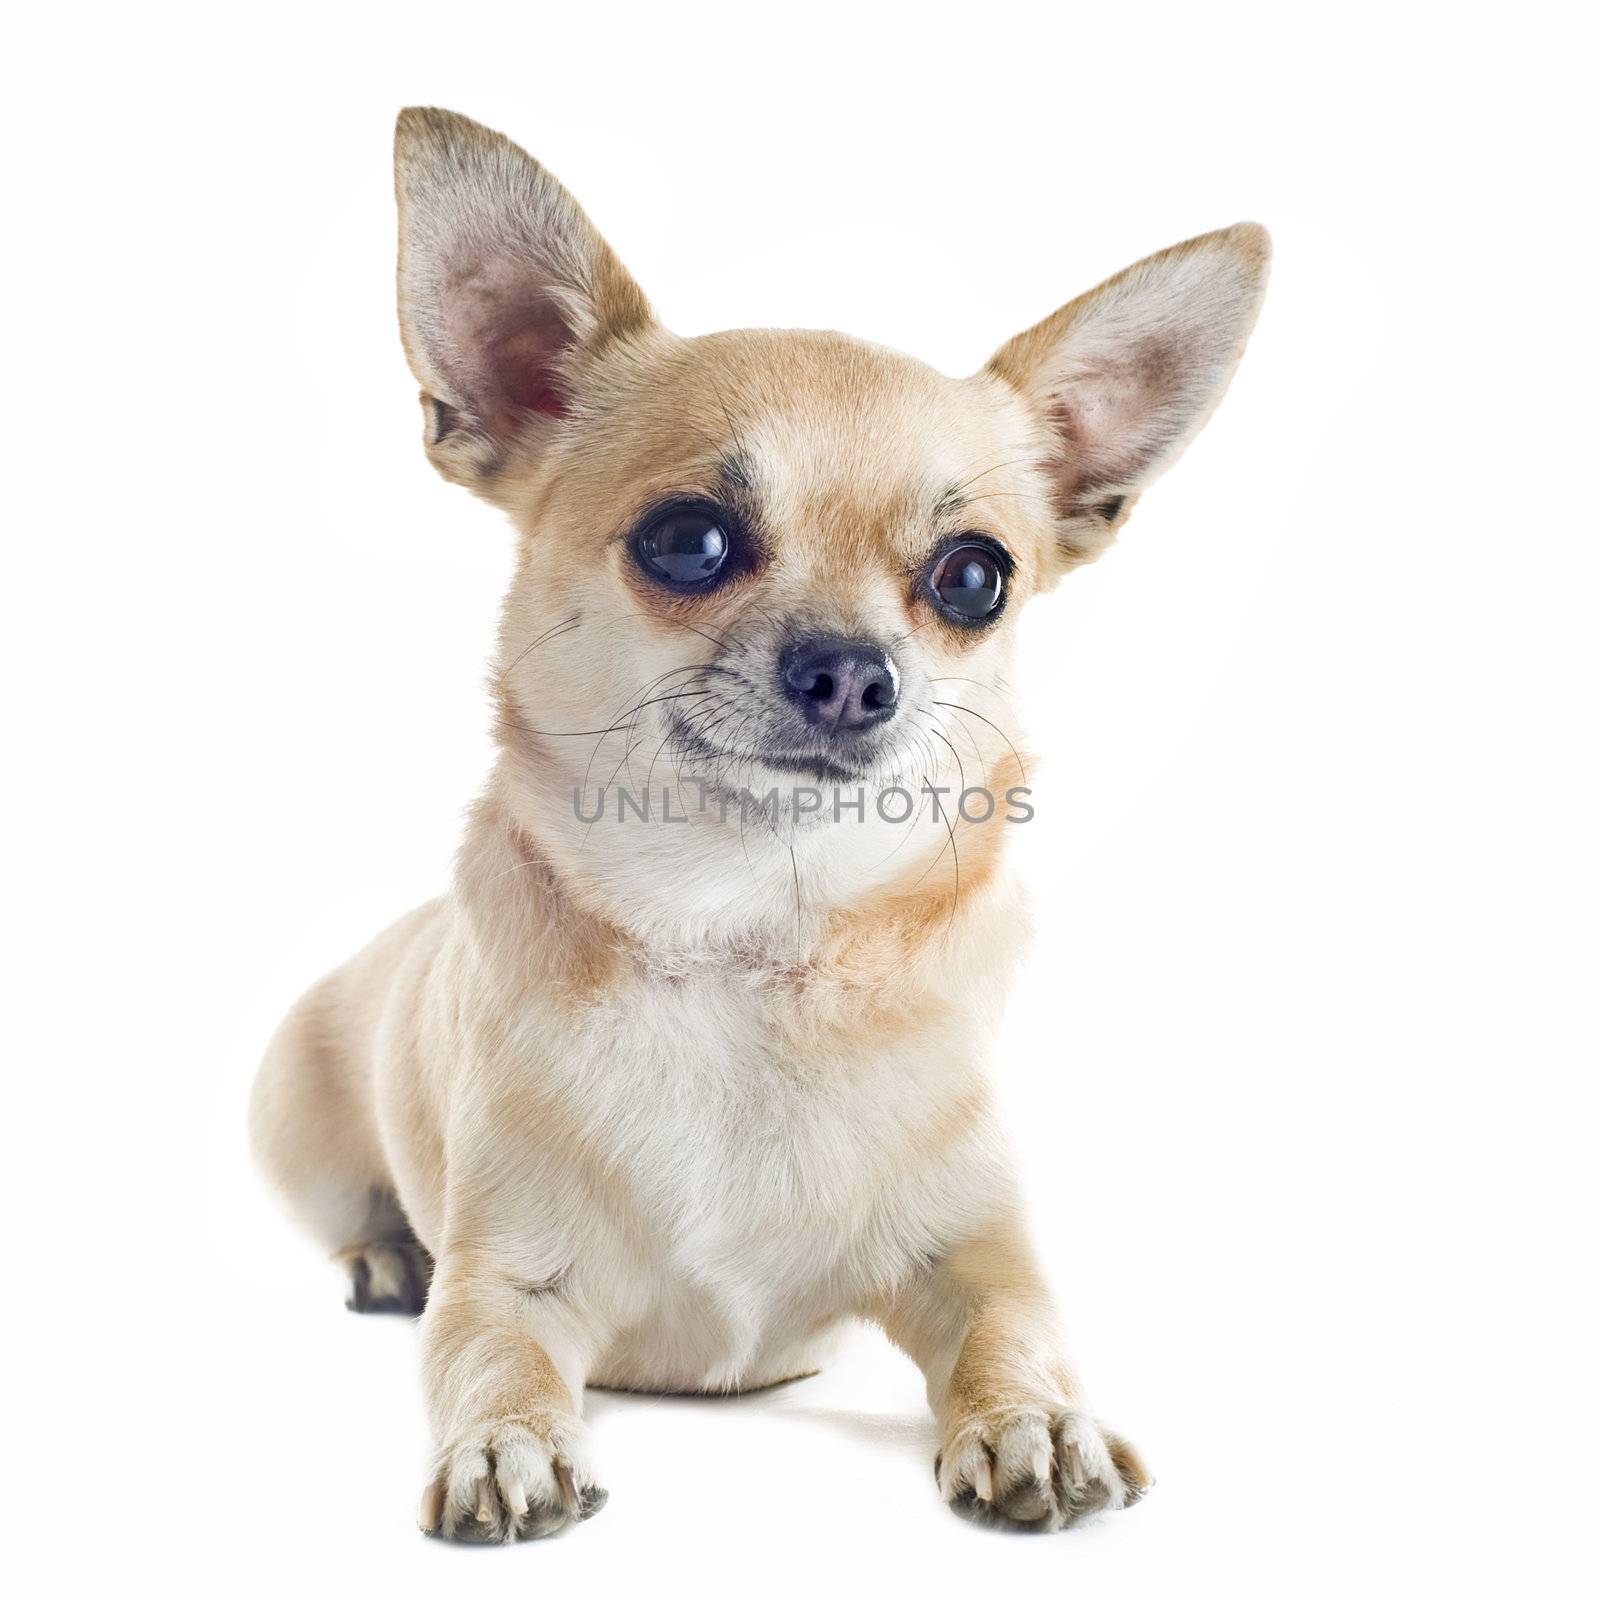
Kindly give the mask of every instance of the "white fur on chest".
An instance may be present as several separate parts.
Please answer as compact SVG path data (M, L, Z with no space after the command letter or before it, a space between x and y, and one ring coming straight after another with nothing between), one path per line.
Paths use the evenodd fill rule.
M607 1152L608 1187L627 1221L625 1259L579 1261L577 1271L616 1277L599 1287L628 1306L630 1366L671 1373L671 1381L713 1387L749 1380L802 1330L821 1327L938 1250L977 1203L992 1172L996 1141L986 1115L936 1138L977 1081L976 1040L915 1034L871 1039L805 1058L785 1041L771 979L713 967L699 974L635 983L586 1014L550 1067L583 1147Z

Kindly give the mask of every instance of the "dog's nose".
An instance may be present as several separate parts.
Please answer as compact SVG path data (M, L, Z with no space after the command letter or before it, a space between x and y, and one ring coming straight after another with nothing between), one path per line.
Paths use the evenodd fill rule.
M815 637L796 641L785 649L778 665L788 698L798 705L809 723L830 732L864 730L888 720L895 712L898 693L898 676L892 660L884 650L866 642L830 637Z

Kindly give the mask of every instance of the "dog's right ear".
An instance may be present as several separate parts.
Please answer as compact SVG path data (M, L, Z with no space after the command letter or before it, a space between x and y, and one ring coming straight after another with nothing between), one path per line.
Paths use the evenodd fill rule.
M395 146L396 191L399 210L399 319L406 355L423 391L427 453L444 477L483 490L512 448L537 447L579 400L584 360L610 340L636 334L653 323L645 297L569 194L533 159L503 136L446 110L410 107L398 115Z

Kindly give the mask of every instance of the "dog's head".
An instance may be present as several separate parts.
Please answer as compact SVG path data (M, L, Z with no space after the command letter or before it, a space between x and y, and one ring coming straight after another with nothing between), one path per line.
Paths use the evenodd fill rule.
M645 297L572 199L539 165L506 139L447 111L403 112L397 130L401 335L424 396L426 450L439 471L506 510L524 534L497 662L502 728L570 786L657 761L753 788L779 782L906 783L977 763L1005 723L995 699L1021 606L1106 545L1144 487L1180 453L1221 397L1258 311L1269 255L1263 229L1239 224L1146 259L1009 341L976 376L952 380L909 358L836 334L764 330L679 339L655 321Z

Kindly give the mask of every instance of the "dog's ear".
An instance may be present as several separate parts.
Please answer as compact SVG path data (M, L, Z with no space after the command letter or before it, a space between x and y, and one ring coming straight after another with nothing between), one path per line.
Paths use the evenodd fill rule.
M573 199L537 162L503 136L449 111L409 107L397 118L395 171L399 218L399 319L405 352L423 391L427 453L446 478L481 489L513 446L535 445L577 401L584 360L608 341L638 333L653 322L644 296Z
M986 371L1009 382L1036 408L1051 430L1062 568L1091 559L1107 545L1141 491L1178 457L1221 399L1260 309L1270 258L1269 237L1259 225L1245 223L1202 236L1142 260L1009 341L993 357Z

